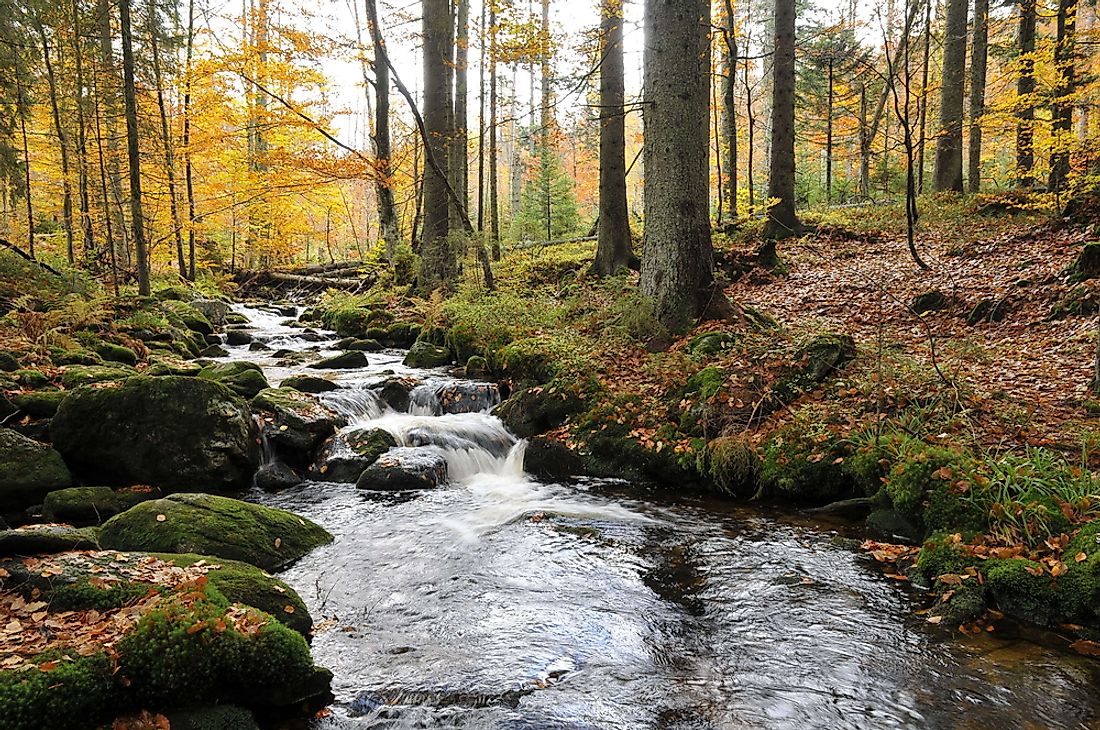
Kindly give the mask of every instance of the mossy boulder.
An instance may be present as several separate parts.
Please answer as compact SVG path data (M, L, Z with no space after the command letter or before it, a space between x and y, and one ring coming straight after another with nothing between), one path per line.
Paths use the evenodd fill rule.
M702 399L707 399L716 395L729 376L725 369L713 366L709 366L701 369L689 377L684 388L685 395L695 396Z
M346 418L325 407L315 395L283 387L264 389L251 400L252 410L260 415L264 423L263 432L268 442L276 451L293 465L305 465L309 463L316 448L339 428L347 424Z
M234 705L216 705L208 707L170 712L166 716L170 726L171 730L261 730L253 713L248 709Z
M270 386L260 366L254 363L243 361L232 361L234 362L218 363L204 367L198 374L199 378L210 380L221 383L240 396L250 399L254 397L261 391Z
M113 673L113 664L104 653L98 653L88 657L75 657L70 661L61 661L53 671L45 672L36 667L16 670L0 671L0 726L8 730L42 730L43 726L55 730L82 730L99 719L105 718L115 707L121 693Z
M854 341L849 335L823 334L815 337L796 352L794 358L794 364L784 369L771 387L771 393L764 408L765 412L772 412L783 406L791 403L802 395L811 391L825 380L833 373L855 358L856 350Z
M299 595L291 586L260 568L244 562L190 553L186 554L156 553L155 557L180 567L188 567L202 560L209 568L206 576L210 583L231 602L251 606L267 613L309 639L313 623L307 607Z
M97 365L103 365L103 359L96 353L82 348L72 349L65 349L57 347L50 348L51 360L54 365L62 366L67 365L84 365L88 366Z
M286 511L210 494L184 493L142 503L108 520L100 530L100 543L103 548L130 551L177 553L195 553L242 561L267 570L278 570L297 560L318 546L331 542L332 536L319 525Z
M495 356L500 372L507 378L513 381L517 387L527 387L548 383L558 375L560 368L558 357L554 353L550 344L545 338L533 337L520 339L510 342L499 349Z
M446 483L448 476L447 462L443 456L437 452L419 448L402 447L390 449L378 457L359 477L355 484L358 489L377 490L417 490L434 488Z
M1100 277L1100 242L1090 242L1085 244L1078 256L1070 266L1064 272L1070 282L1077 283Z
M337 390L341 387L328 379L311 375L301 374L289 377L282 381L279 387L288 388L306 393L317 394Z
M310 368L319 369L351 369L364 368L369 365L369 361L366 355L362 351L356 350L350 350L337 355L326 358L309 365Z
M18 360L15 354L9 351L4 350L0 350L0 372L13 372L19 369L20 365Z
M25 368L14 371L12 375L15 381L21 386L26 388L39 389L46 387L50 385L50 379L43 373L39 370L31 368Z
M367 352L376 352L385 348L378 340L347 337L335 343L335 349L355 351L355 350Z
M210 321L196 308L190 304L172 300L164 302L164 306L183 326L192 331L203 335L214 334L214 328Z
M421 340L413 344L403 361L404 366L415 368L433 368L451 364L451 353L447 348L434 345L429 342Z
M480 355L471 355L466 361L464 371L465 377L474 380L485 380L491 375L487 359Z
M569 417L584 410L585 402L576 389L559 383L552 383L546 386L526 388L515 393L496 408L493 412L513 434L521 438L527 438L543 433L563 424Z
M276 492L292 488L302 483L305 479L296 469L280 461L276 460L262 465L257 471L254 477L254 486L265 491Z
M238 329L229 329L225 335L225 343L230 346L245 346L253 343L253 334L247 331Z
M99 342L94 347L95 352L105 361L119 363L131 366L137 365L138 357L134 350L128 347L122 345L106 342Z
M364 470L371 466L380 456L391 448L396 447L397 443L391 433L381 429L363 429L347 432L340 432L329 438L322 447L310 471L311 478L320 481L355 483Z
M93 548L97 545L97 534L94 528L77 528L66 525L34 524L0 531L0 556L30 556L39 554L54 553Z
M259 462L254 423L246 404L225 386L208 380L178 376L130 378L114 388L80 388L69 396L60 406L50 428L54 443L69 465L91 481L109 485L149 484L171 490L182 489L220 491L247 487Z
M182 286L170 286L158 290L153 293L154 298L164 302L171 301L189 302L197 298L198 294L192 290Z
M1052 625L1062 618L1059 608L1058 589L1059 579L1053 577L1040 563L1023 559L988 560L984 566L986 584L999 609L1012 616L1043 625Z
M119 364L113 365L71 365L61 368L60 382L67 389L75 389L85 385L106 382L118 382L137 375L137 371L130 367Z
M712 331L700 334L691 339L686 349L691 356L701 359L717 355L733 346L736 341L735 337L729 333Z
M141 502L162 497L160 491L150 487L133 487L116 490L110 487L96 486L88 487L69 487L50 492L43 501L43 518L51 522L60 522L80 526L97 525Z
M23 413L35 419L52 418L63 400L69 395L68 391L43 389L44 390L30 391L16 394L11 397L12 403Z
M195 377L204 368L201 364L181 359L174 356L161 354L149 357L149 367L143 371L143 374L151 376L164 376L169 375Z
M0 427L0 513L15 512L40 502L50 491L69 486L72 482L72 477L60 453L50 447L26 437L10 429Z
M196 299L190 302L191 306L201 313L210 323L216 326L220 326L224 324L229 311L229 305L224 301L217 299Z
M850 451L844 441L825 424L803 419L798 419L774 433L765 448L760 478L765 490L772 496L815 504L824 504L856 495L853 482L842 466Z
M944 293L938 290L929 290L918 295L910 302L910 309L918 315L922 315L927 313L944 309L949 305L949 299Z

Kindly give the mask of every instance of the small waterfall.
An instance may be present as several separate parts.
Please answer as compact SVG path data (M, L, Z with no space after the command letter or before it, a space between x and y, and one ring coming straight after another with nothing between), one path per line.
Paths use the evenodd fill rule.
M260 454L261 460L260 462L261 466L269 465L275 463L277 460L274 450L269 441L267 434L267 425L259 415L255 414L252 417L257 426L259 437L261 453Z
M507 431L499 419L480 413L447 414L434 416L388 412L364 425L388 431L401 446L436 449L446 460L451 481L462 481L482 473L523 479L523 456L527 442L518 440Z
M432 382L419 385L410 392L409 413L419 416L437 416L447 414L478 413L487 413L501 402L498 386L494 383L470 381L450 381Z
M388 407L376 392L365 387L356 387L337 390L319 394L318 397L324 405L346 418L351 426L357 427L379 418L387 411Z

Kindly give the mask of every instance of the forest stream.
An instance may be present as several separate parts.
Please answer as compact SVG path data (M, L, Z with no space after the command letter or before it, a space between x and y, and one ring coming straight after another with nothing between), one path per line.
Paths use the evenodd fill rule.
M1001 633L967 637L922 621L919 598L841 538L845 529L699 495L673 496L651 486L592 479L563 484L539 482L523 472L524 443L513 438L492 414L496 386L486 387L482 411L441 415L440 389L455 382L446 370L412 370L402 365L403 351L372 353L365 369L329 371L342 388L320 397L350 418L349 429L367 426L388 430L400 444L445 457L451 478L444 488L406 492L363 491L350 484L311 482L275 495L255 490L248 498L306 516L333 532L336 541L309 554L281 576L301 594L318 624L312 648L316 662L333 670L336 701L329 716L311 721L310 728L491 727L511 728L1100 727L1096 662ZM268 310L238 307L252 322L252 335L272 352L231 346L229 358L261 363L272 385L296 371L275 366L274 349L330 351ZM407 414L392 411L367 387L385 378L388 371L420 379Z

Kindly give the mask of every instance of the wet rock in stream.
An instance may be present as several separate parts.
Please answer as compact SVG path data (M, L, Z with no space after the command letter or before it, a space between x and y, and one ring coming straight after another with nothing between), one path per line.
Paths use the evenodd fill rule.
M447 460L437 451L420 448L400 447L388 451L382 455L360 475L356 483L357 489L380 490L409 490L434 488L446 483L448 477Z
M390 433L381 429L361 429L354 431L338 433L327 440L321 449L310 471L310 478L317 481L355 483L363 472L369 467L384 453L398 444Z

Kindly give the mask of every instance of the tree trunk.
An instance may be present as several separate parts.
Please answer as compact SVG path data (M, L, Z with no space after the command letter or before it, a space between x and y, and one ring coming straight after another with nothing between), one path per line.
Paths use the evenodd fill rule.
M489 59L490 67L488 167L489 184L490 247L493 260L498 262L501 258L498 177L498 80L497 57L497 35L495 7L491 5L489 12Z
M981 118L985 110L985 94L987 63L989 0L974 0L973 44L971 57L970 98L970 121L968 155L968 188L971 193L979 193L981 185L981 159L982 137Z
M487 3L482 2L482 6L478 29L480 54L479 61L479 85L478 136L477 227L479 235L484 231L485 164L486 102L486 76L485 71L487 55L485 45L486 33Z
M624 77L622 0L601 0L601 25L602 59L600 70L599 203L598 241L593 271L598 275L611 275L629 266L632 253L627 202L625 148L625 86Z
M25 208L27 219L28 253L31 258L35 259L35 224L33 211L31 167L31 159L29 153L27 126L26 120L31 111L22 81L23 77L23 72L19 62L20 54L13 54L16 65L15 69L17 113L19 117L23 156L23 168L25 191Z
M378 181L376 189L380 231L384 242L387 259L391 262L395 259L400 238L399 226L392 180L389 89L390 85L389 63L383 60L385 43L380 24L375 0L366 0L366 13L374 51L375 86L376 96L374 134L373 140L378 168Z
M747 144L747 179L749 212L750 216L755 215L755 182L754 171L755 133L756 119L754 111L752 89L749 78L749 63L744 65L743 78L745 93Z
M457 261L449 239L449 202L446 177L450 168L448 143L453 134L453 111L451 95L452 23L449 0L424 0L422 23L424 43L424 122L426 127L425 158L435 160L438 165L426 164L424 172L423 230L421 248L420 290L426 293L439 288L449 289L457 278Z
M730 218L734 221L738 215L737 191L738 185L738 161L735 88L738 52L736 37L736 20L732 0L725 0L725 22L723 29L725 66L722 81L722 116L721 123L723 138L723 149L725 153L725 182Z
M133 53L131 35L130 0L119 0L123 56L123 90L127 136L127 145L131 194L130 204L137 264L137 273L139 294L147 297L150 293L150 274L146 246L145 225L142 207L139 136Z
M1034 70L1034 58L1036 39L1037 0L1020 0L1019 13L1019 76L1017 80L1018 114L1016 142L1016 170L1017 186L1026 189L1033 186L1034 151L1033 146L1034 96L1036 85Z
M827 74L827 86L826 133L826 202L830 203L832 199L833 167L833 124L834 102L834 62L831 57L828 61Z
M769 210L763 236L773 241L764 245L761 250L761 259L767 266L774 262L774 239L799 234L801 226L795 211L794 189L795 185L795 132L794 127L795 77L795 0L775 0L775 54L773 64L773 89L771 162L769 172L768 197L779 201Z
M1049 192L1061 192L1066 188L1070 170L1070 150L1073 144L1072 121L1074 104L1075 78L1074 45L1078 0L1059 0L1056 25L1057 33L1054 60L1057 82L1053 93L1052 114L1052 149L1048 187Z
M644 160L646 179L644 190L645 231L640 288L642 294L653 299L657 319L673 329L684 329L705 312L714 294L713 261L709 215L708 141L710 0L645 0L644 112Z
M919 129L917 153L917 192L922 194L924 190L925 172L926 126L929 95L928 91L929 83L931 34L932 0L925 0L924 40L919 115Z
M110 240L116 262L120 259L128 265L130 261L130 244L124 209L124 196L120 163L121 153L117 131L118 105L116 92L107 84L102 83L102 77L106 75L112 82L118 82L114 56L111 25L110 0L97 0L96 11L98 28L100 79L96 85L98 96L102 101L102 118L107 145L106 162L111 200L105 201L105 214L114 218L113 231L118 231L119 241Z
M166 103L164 96L156 22L157 0L150 0L147 11L148 30L161 132L168 189L170 212L176 249L178 270L181 278L188 279L188 266L184 248L182 231L183 227L178 204L174 155L172 135L169 127Z
M183 104L183 127L182 142L184 149L185 182L188 211L188 279L192 281L196 280L196 207L193 182L193 172L191 146L191 104L192 62L194 39L194 0L188 0L188 22L185 57L185 86Z
M943 73L941 93L940 130L937 138L934 182L936 191L963 191L963 139L962 135L964 90L965 84L968 0L947 0L943 62Z
M76 102L77 151L79 213L83 252L83 256L87 261L94 253L94 238L90 207L88 157L87 151L86 110L87 100L83 61L83 38L80 20L80 7L75 0L70 4L73 15L73 44Z
M37 19L36 25L40 38L48 82L53 123L60 151L63 198L63 220L66 234L67 248L67 257L70 264L75 263L72 196L68 142L61 120L59 104L59 96L53 64L50 54L49 43L43 23Z
M454 128L450 153L450 173L452 187L460 200L463 211L469 209L468 192L468 164L467 160L468 142L468 113L467 108L468 82L469 0L454 0L456 19L456 36L454 46ZM456 208L450 228L457 230L461 228L460 215Z

